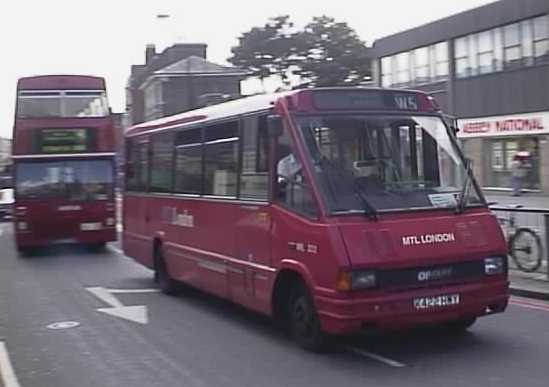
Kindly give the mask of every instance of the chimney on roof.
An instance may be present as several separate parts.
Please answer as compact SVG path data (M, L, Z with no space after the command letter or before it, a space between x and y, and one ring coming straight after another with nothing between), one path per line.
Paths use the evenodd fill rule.
M145 64L148 65L150 64L152 60L156 55L156 49L154 44L147 44L145 52Z

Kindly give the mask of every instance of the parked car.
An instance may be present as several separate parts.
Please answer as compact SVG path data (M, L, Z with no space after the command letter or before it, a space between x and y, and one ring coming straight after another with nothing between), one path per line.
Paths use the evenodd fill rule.
M5 189L0 189L0 220L11 220L13 212L13 206L14 200L13 189L9 188Z

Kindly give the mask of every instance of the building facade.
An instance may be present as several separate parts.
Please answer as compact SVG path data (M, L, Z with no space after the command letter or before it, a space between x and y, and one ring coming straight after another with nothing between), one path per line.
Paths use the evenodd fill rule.
M176 44L157 54L154 45L147 45L145 53L145 65L132 65L131 74L127 86L126 108L130 123L134 124L190 110L223 100L238 98L241 93L240 82L247 75L246 71L231 67L219 65L206 60L206 44Z
M524 179L524 188L549 195L549 0L501 0L496 2L377 40L373 44L375 80L379 86L416 89L428 92L436 98L444 112L457 118L460 130L458 134L467 156L472 159L475 173L484 188L498 190L510 190L511 162L518 151L527 161L528 171Z

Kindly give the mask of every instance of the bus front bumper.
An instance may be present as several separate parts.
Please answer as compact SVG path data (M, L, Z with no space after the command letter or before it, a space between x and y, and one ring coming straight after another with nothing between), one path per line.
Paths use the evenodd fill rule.
M316 296L315 299L322 329L329 334L341 335L369 331L400 330L420 326L424 326L503 312L506 308L509 296L509 282L505 279L496 281L411 290L400 292L388 292L384 295L368 296L349 298L345 299L320 296ZM432 305L419 309L416 305L418 299L436 299L440 296L450 296L458 295L459 303L454 305Z

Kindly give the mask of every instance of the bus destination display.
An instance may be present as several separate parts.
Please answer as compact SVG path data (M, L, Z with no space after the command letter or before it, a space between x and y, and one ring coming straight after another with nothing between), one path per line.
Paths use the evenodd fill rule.
M66 153L85 152L89 150L88 147L89 141L86 129L80 128L78 129L42 129L39 133L39 147L40 153Z
M406 93L381 90L371 90L341 91L320 91L313 94L314 105L317 109L326 110L394 110L419 111L419 105L415 93Z

